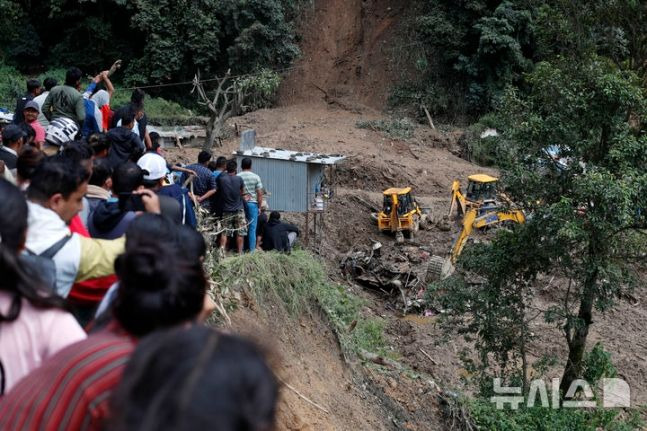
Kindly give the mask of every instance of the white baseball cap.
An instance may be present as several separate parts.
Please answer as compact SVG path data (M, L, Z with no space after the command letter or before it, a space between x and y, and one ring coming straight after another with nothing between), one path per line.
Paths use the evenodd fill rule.
M164 158L160 155L156 153L150 152L145 154L137 161L137 165L144 171L144 180L158 180L166 176L168 172L167 164Z

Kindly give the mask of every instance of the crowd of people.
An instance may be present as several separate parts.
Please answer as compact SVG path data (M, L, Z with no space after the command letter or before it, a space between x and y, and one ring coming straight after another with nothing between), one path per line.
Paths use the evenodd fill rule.
M298 227L282 222L279 212L269 212L266 191L249 158L238 161L201 152L196 163L186 166L170 165L163 155L158 134L149 130L142 90L135 90L129 103L113 112L110 102L114 89L107 70L95 76L81 93L82 71L70 67L62 86L49 77L43 83L29 79L25 96L18 99L12 124L2 125L0 153L0 395L0 430L182 430L187 429L270 430L275 422L278 383L262 352L251 342L207 328L203 323L213 310L203 263L209 245L215 245L220 253L265 250L291 251L299 233ZM200 213L210 213L219 234L214 244L208 244L196 228Z

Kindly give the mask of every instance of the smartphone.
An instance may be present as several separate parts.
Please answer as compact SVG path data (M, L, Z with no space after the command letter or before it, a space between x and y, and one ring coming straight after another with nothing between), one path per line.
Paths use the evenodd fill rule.
M142 199L142 195L130 193L119 193L118 197L119 201L119 207L121 211L134 211L136 212L141 211L145 211L145 207Z

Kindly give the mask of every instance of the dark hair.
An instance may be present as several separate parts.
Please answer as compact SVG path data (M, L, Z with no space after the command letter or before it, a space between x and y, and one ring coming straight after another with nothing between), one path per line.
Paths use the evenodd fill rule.
M20 314L23 298L29 301L33 306L43 308L64 307L64 300L58 296L50 289L46 289L33 272L19 257L20 250L24 243L27 227L28 208L23 193L15 186L4 179L0 178L0 228L0 273L2 277L0 284L0 290L8 293L11 297L11 303L6 314L0 313L0 322L10 322L16 320Z
M222 156L219 156L216 160L216 169L223 168L223 169L226 167L227 161L226 157Z
M107 136L107 134L103 133L96 133L91 135L88 139L88 143L92 151L95 156L105 150L109 150L111 144Z
M42 86L39 80L37 79L30 79L26 81L27 90L30 94Z
M206 292L207 281L201 263L197 261L188 261L177 253L171 253L157 240L130 247L115 261L115 269L120 282L118 292L112 308L113 315L126 331L132 335L141 337L155 330L173 326L195 319L202 309Z
M212 154L208 151L202 150L198 155L198 163L202 164L207 162L212 159Z
M58 155L52 157L46 158L36 169L33 174L27 194L30 199L38 201L45 201L55 194L60 193L66 199L79 188L82 184L88 180L89 173L77 162Z
M237 170L237 161L234 159L230 160L229 160L226 165L226 169L228 173L235 173Z
M190 260L199 260L206 256L207 247L203 235L190 226L184 225L180 225L178 228L178 244L180 249L180 253L185 256Z
M136 111L134 107L129 105L128 105L123 112L121 119L122 121L122 126L125 126L133 123L135 119L136 115Z
M80 69L76 67L70 67L66 72L65 80L65 84L69 86L76 86L77 84L80 80L82 76L82 73Z
M264 355L254 344L237 336L219 333L208 327L196 325L188 329L178 328L153 334L140 341L131 357L113 397L111 409L115 414L113 421L107 426L110 431L152 430L161 431L173 430L182 431L216 429L220 431L255 431L274 429L279 388L277 380Z
M210 152L206 151L203 150L202 152L201 150L198 156L198 163L202 164L205 163L211 159L212 155Z
M207 167L210 171L215 172L213 171L217 170L217 165L216 161L212 161L214 160L208 162Z
M33 142L36 132L35 134L35 129L30 125L24 122L20 124L20 128L24 131L26 135L23 139L23 143Z
M160 137L159 133L155 132L150 132L149 135L151 142L151 150L156 151L160 148L161 144L160 143Z
M31 179L36 169L42 162L45 156L39 149L31 145L25 145L21 150L18 156L16 164L17 168L17 173L20 178L24 180L28 180Z
M145 213L140 216L136 217L129 225L126 231L126 243L125 247L127 251L151 243L159 244L161 243L173 245L170 249L175 251L178 240L178 228L176 224L167 217L157 214Z
M241 169L251 169L252 165L252 160L249 158L246 157L242 159L241 164Z
M51 77L49 77L44 80L43 85L46 91L50 91L51 89L57 85L57 80Z
M280 213L277 211L272 211L270 214L269 220L273 220L277 221L280 220Z
M141 89L136 89L132 92L131 97L131 103L137 107L137 109L141 109L143 108L143 104L145 97L145 92Z
M89 181L89 184L100 187L112 176L113 172L111 164L107 159L103 158L93 160L93 169L92 174Z
M62 156L73 161L80 163L84 161L89 160L93 157L93 153L89 143L83 140L76 140L66 144L63 148Z
M115 194L122 193L128 193L132 192L142 185L144 180L144 172L138 165L132 162L127 162L118 166L114 171L112 176L113 184L113 191Z

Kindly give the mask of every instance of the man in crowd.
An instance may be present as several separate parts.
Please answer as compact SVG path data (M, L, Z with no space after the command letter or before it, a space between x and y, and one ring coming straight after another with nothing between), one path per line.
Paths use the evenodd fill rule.
M165 159L157 153L148 152L137 160L137 165L142 169L144 174L143 185L146 189L150 190L158 195L161 208L161 213L177 224L181 224L186 223L187 218L186 207L187 203L180 200L174 193L170 193L166 188L166 176L169 172L167 163Z
M135 123L135 112L132 108L127 110L122 115L122 122L120 126L112 129L108 132L107 138L110 143L110 149L108 154L108 158L114 170L120 165L128 161L136 161L139 157L145 151L145 147L139 137L133 131Z
M247 236L247 223L245 217L244 204L242 196L244 192L244 183L242 178L236 175L237 168L237 164L236 160L230 160L227 164L226 169L226 173L220 175L217 179L217 188L220 194L222 214L222 227L226 230L220 239L220 253L224 255L227 244L228 238L236 237L237 252L242 255L244 241L244 237Z
M67 297L74 281L80 281L114 274L114 259L123 251L123 240L109 241L94 240L75 234L70 235L68 224L82 208L83 197L86 192L89 173L80 163L61 156L45 159L35 171L28 189L29 225L26 241L26 248L31 254L40 255L55 245L60 246L52 258L56 266L56 292L63 297Z
M93 161L93 167L87 190L86 196L89 208L89 214L88 221L100 202L107 200L111 198L112 180L113 171L108 161L103 158L95 158Z
M269 220L264 228L264 233L262 241L263 250L268 251L274 250L282 252L290 252L299 234L299 230L295 225L284 223L280 221L280 213L277 211L272 211L270 214Z
M147 129L147 117L144 110L144 105L145 93L140 89L135 89L132 94L130 103L122 107L114 112L111 123L112 128L117 127L121 124L123 124L123 115L132 109L136 114L136 123L133 131L142 141L148 150L151 146L151 141Z
M57 86L51 89L42 107L42 111L49 122L60 117L72 119L80 126L84 122L85 116L85 109L84 100L79 90L81 82L82 74L81 70L75 67L71 67L66 73L65 84Z
M249 251L252 252L256 249L256 231L259 213L259 209L263 202L263 186L260 177L251 171L252 165L252 160L246 157L242 160L241 165L242 171L238 175L244 181L244 199L246 207L246 215L248 223L248 231Z
M40 112L40 109L38 105L35 101L31 100L26 103L24 107L23 112L24 124L30 126L34 131L34 143L38 148L42 148L45 141L45 130L42 126L38 121L38 117Z
M41 84L39 80L35 79L31 79L27 81L27 93L22 97L18 98L15 111L14 110L13 124L20 124L24 121L24 117L23 113L26 103L32 100L36 97L41 93Z
M193 179L193 191L196 201L201 204L202 207L208 210L210 209L210 198L216 193L216 178L214 178L211 171L207 167L208 164L212 156L210 152L206 151L201 151L198 156L198 163L186 166L186 169L193 171L197 174Z
M38 96L32 100L37 103L39 108L38 122L45 130L49 124L49 122L43 113L42 110L43 105L51 89L55 87L57 83L56 79L49 77L43 81L44 92L43 90Z
M212 172L212 175L215 179L226 170L227 159L223 156L219 156L216 160L215 162L211 162L209 163L209 167Z
M140 191L143 187L144 173L138 165L132 162L127 162L115 168L112 178L112 197L99 202L94 210L88 219L88 230L92 238L111 239L115 239L124 235L129 225L136 218L137 212L143 209L132 208L128 204L134 197L136 200L138 195L132 193Z
M2 130L2 147L0 147L0 160L4 162L5 168L11 172L15 178L18 154L23 145L26 134L20 126L13 124L5 126Z

